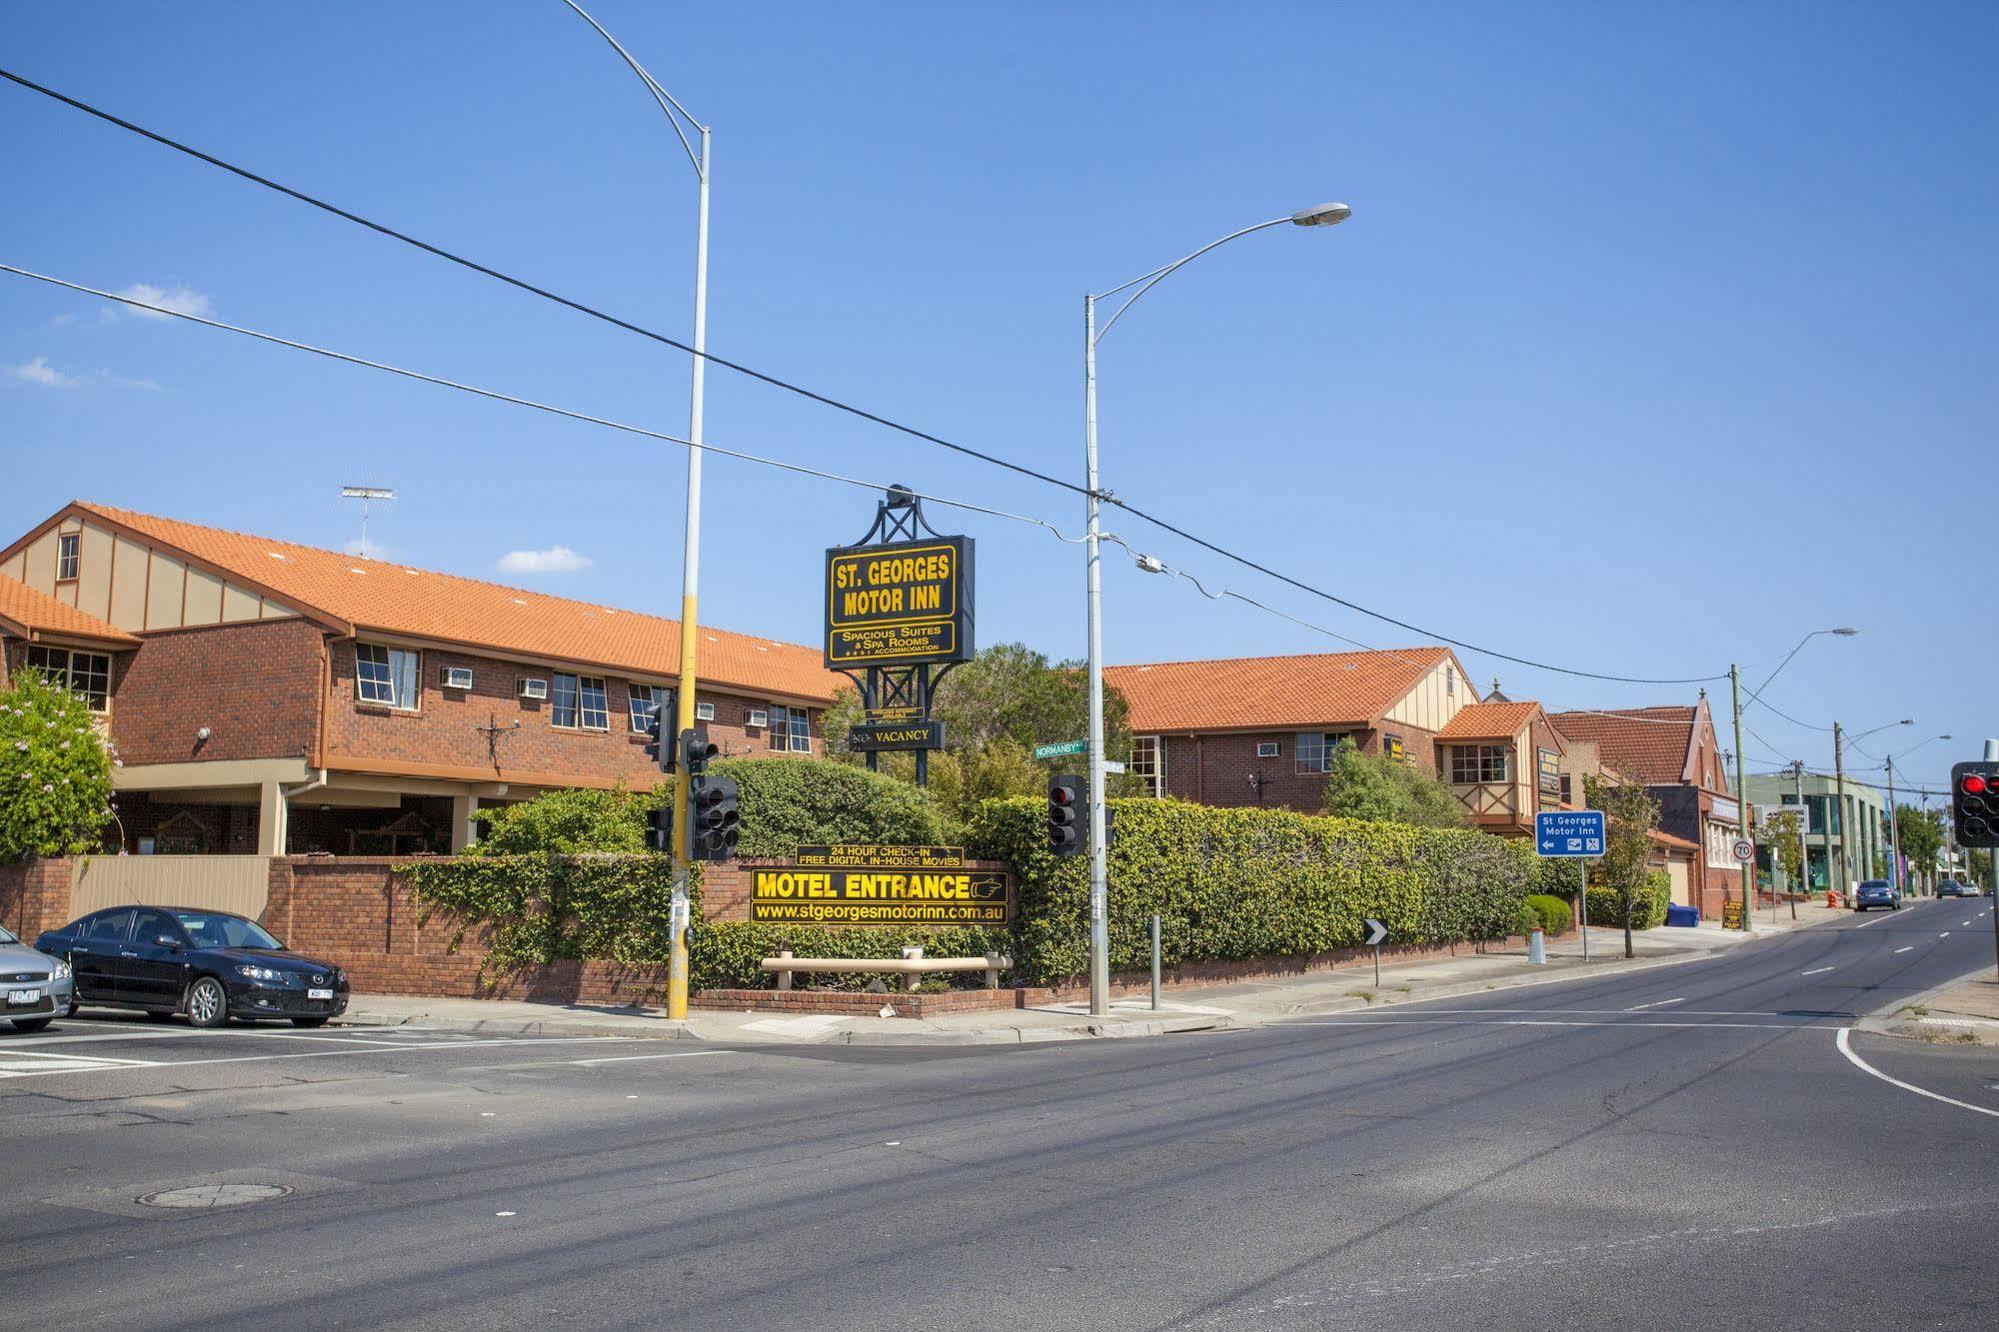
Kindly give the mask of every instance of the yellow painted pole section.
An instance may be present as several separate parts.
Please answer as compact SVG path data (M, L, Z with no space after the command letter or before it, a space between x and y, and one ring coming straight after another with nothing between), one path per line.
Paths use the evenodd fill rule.
M697 634L696 597L683 596L680 630L681 657L674 732L672 737L662 736L662 743L678 745L680 733L695 727L697 668ZM674 882L680 896L691 886L686 816L689 797L689 775L685 762L677 762L674 776L671 836ZM686 939L687 920L676 912L670 923L668 1018L685 1019L688 1013L689 984Z

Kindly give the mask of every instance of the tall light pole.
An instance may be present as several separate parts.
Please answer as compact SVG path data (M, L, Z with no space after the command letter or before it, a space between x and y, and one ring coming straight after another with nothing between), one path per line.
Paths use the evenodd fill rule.
M1108 1014L1109 992L1107 916L1107 866L1101 626L1100 510L1102 495L1098 482L1096 349L1099 341L1138 298L1176 270L1225 243L1259 231L1287 224L1310 227L1338 224L1350 216L1351 209L1343 203L1329 203L1234 231L1183 257L1114 288L1085 297L1086 584L1087 617L1090 979L1090 1011L1095 1017ZM1096 316L1096 303L1127 291L1131 292L1099 329Z
M1748 810L1743 737L1742 714L1745 709L1738 666L1730 665L1734 730L1734 750L1736 773L1736 794L1741 835L1752 843L1752 858L1747 862L1739 862L1744 894L1742 920L1744 933L1753 933L1756 879L1753 824ZM1807 632L1752 694L1749 706L1760 700L1761 695L1804 646L1817 636L1828 634L1845 637L1855 636L1860 631L1848 625Z
M575 0L562 1L604 38L644 84L673 129L697 174L698 196L689 434L686 481L682 600L679 628L679 673L674 730L670 735L662 722L660 741L662 758L678 743L679 733L694 727L697 677L697 613L704 394L711 147L711 129L694 118ZM684 1020L688 1010L689 849L685 832L689 781L685 763L675 763L672 832L673 874L669 929L668 1017ZM699 149L689 142L687 128L696 134Z

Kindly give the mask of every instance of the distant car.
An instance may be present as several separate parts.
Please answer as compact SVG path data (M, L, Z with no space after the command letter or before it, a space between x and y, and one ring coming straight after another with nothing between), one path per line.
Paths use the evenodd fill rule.
M1902 895L1888 880L1869 880L1861 883L1855 892L1853 910L1862 912L1874 907L1887 907L1893 910L1902 909Z
M1958 897L1966 895L1963 885L1953 879L1945 878L1938 881L1935 894L1938 898L1951 897Z
M347 1008L350 988L347 976L337 966L293 953L252 920L224 912L179 908L125 906L101 910L39 937L36 948L72 967L74 989L71 1005L140 1009L159 1019L183 1014L196 1027L217 1027L229 1019L284 1018L301 1027L318 1027Z
M0 1019L8 1020L16 1032L35 1032L47 1027L58 1016L70 1011L72 988L70 964L26 946L12 932L0 926Z

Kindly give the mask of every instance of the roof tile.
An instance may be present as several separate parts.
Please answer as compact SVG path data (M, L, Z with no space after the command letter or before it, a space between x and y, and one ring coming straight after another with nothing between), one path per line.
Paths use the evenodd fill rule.
M49 633L117 646L137 646L138 639L108 623L10 577L0 576L0 626L15 626L32 636Z
M1482 739L1509 739L1519 734L1541 711L1541 704L1531 701L1478 702L1461 708L1437 735L1439 740Z
M1138 733L1367 725L1396 704L1423 676L1453 655L1444 647L1430 647L1402 650L1227 659L1108 667L1104 677L1128 699L1131 728Z
M1609 711L1573 711L1551 714L1550 721L1563 736L1597 743L1603 764L1642 784L1677 784L1682 781L1693 742L1697 708L1692 706L1665 706Z

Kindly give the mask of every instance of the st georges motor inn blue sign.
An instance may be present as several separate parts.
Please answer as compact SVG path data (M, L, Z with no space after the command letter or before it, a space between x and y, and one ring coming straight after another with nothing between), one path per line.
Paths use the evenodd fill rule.
M1605 851L1606 817L1603 811L1555 811L1537 813L1536 818L1536 852L1543 857L1591 858L1604 856Z

